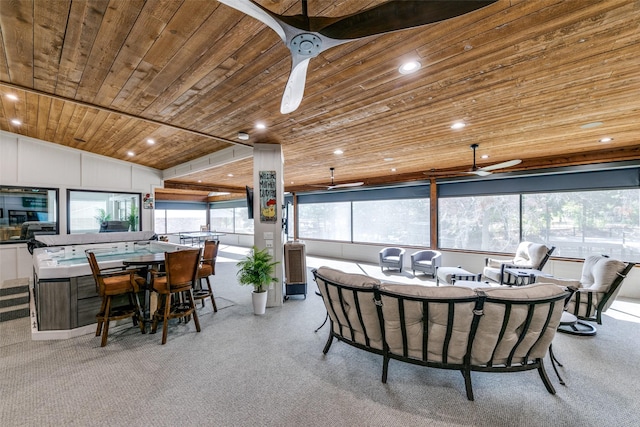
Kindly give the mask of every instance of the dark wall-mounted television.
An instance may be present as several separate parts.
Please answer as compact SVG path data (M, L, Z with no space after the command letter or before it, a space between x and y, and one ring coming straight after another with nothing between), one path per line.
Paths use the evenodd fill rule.
M253 189L248 186L246 186L246 200L248 212L248 219L253 219L254 215L253 210Z

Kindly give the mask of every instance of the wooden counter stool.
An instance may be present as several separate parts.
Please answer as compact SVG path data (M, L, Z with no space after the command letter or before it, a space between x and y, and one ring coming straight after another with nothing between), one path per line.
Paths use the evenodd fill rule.
M166 343L169 319L176 318L184 318L189 319L192 314L197 332L201 330L195 307L193 292L193 286L198 280L198 273L201 249L189 249L165 253L165 273L160 273L152 269L152 289L159 294L159 300L158 307L154 313L151 332L155 334L159 320L163 319L163 329L162 344Z
M214 312L217 312L217 308L209 276L215 275L215 266L219 245L219 241L215 240L207 240L204 244L203 256L198 271L198 283L195 285L193 293L195 300L201 300L203 308L204 307L206 298L210 296ZM205 279L207 285L207 289L204 289L202 285L202 279Z
M137 275L135 271L118 268L100 269L96 259L95 255L92 251L88 250L85 252L88 259L96 285L98 293L102 298L101 308L99 312L96 316L97 322L96 337L102 335L101 347L104 347L107 343L109 324L111 320L117 320L132 317L134 325L138 324L142 333L145 333L145 329L142 312L140 306L138 294L140 288L144 288L146 282L145 279ZM120 305L114 305L113 298L120 296L128 296L128 304Z

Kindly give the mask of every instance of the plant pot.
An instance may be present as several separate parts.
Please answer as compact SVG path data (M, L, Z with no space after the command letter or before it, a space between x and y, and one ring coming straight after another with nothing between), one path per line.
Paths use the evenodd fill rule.
M267 299L267 292L258 292L252 291L252 299L254 314L257 315L261 315L265 314L266 305Z

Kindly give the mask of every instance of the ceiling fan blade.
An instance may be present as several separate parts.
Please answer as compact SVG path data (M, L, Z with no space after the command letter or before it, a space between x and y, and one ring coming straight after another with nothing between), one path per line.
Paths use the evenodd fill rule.
M354 39L416 27L456 17L476 10L493 3L498 0L455 0L451 1L433 0L392 0L371 8L362 12L347 16L329 24L320 29L314 30L321 34L336 39ZM317 27L311 18L312 22L310 27Z
M342 188L356 187L364 185L364 182L353 182L351 183L347 183L331 185L327 187L328 190Z
M280 21L275 18L272 13L253 2L249 0L219 0L217 1L248 15L262 22L274 30L283 41L286 42L286 36L285 31Z
M478 169L476 172L481 171L492 171L498 169L506 168L514 166L521 163L523 161L519 159L514 159L516 160L512 160L483 167Z
M479 176L487 176L492 174L492 172L480 169L478 169L474 171L468 171L463 173L470 174L471 174Z
M280 110L282 114L287 114L296 110L300 104L303 97L305 86L307 70L310 58L303 59L296 62L297 56L293 54L292 59L292 69L284 91Z

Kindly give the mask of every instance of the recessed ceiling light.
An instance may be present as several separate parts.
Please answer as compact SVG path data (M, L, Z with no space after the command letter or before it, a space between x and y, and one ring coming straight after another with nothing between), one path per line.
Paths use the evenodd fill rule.
M198 183L201 183L203 181L201 180L197 180Z
M255 127L256 129L260 129L261 130L266 129L266 125L263 123L261 122L257 122L259 123L256 123Z
M248 140L249 138L249 134L245 132L238 132L238 139L243 140Z
M7 94L6 97L11 100L13 101L17 101L19 99L16 95L12 94Z
M151 138L148 138L147 141L148 144L151 145L155 144L155 140Z
M603 123L604 122L597 121L596 122L592 122L584 124L580 126L583 129L588 129L597 127L602 125Z
M339 149L338 149L333 152L333 153L337 155L339 155L343 154L343 151Z
M396 172L396 168L391 168L391 172Z
M401 65L398 70L400 73L404 75L413 73L417 71L421 68L421 63L417 61L410 61Z
M228 177L232 177L235 176L231 173L227 174Z
M136 154L134 152L130 151L128 151L127 154L128 156L132 157Z
M20 120L16 119L11 119L11 123L17 126L19 126L23 123Z
M383 159L385 161L393 161L394 159L395 158L388 157Z
M465 127L467 125L463 122L456 122L451 125L451 129L461 129Z
M613 140L613 138L609 137L606 137L602 138L598 141L604 143L609 142Z
M480 157L483 159L488 159L489 157L489 155L485 154Z

